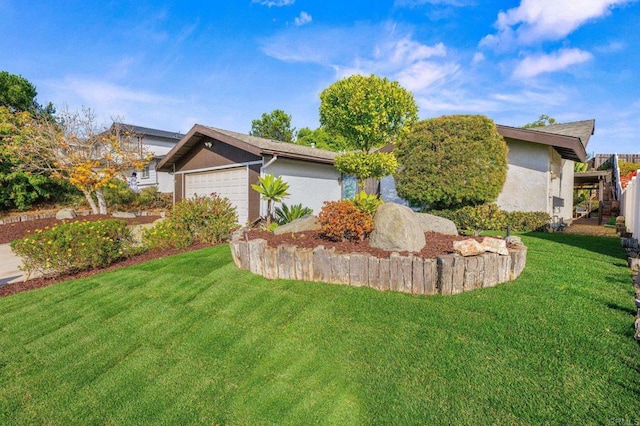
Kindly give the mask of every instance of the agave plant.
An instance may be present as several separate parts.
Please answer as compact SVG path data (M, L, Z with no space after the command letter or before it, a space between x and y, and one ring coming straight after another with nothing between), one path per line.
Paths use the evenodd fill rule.
M293 205L289 207L284 203L282 203L282 207L276 207L275 212L276 220L279 225L283 225L297 219L313 213L313 210L300 204Z

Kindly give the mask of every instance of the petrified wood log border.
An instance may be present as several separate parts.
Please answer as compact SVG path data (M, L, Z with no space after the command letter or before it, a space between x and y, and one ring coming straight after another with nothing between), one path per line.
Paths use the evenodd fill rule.
M440 294L447 295L455 294L480 288L488 287L517 278L525 267L527 249L524 245L509 249L509 256L504 256L494 253L486 253L477 256L465 257L457 255L442 255L435 259L424 259L412 256L401 256L397 253L392 253L388 259L381 259L361 253L342 254L321 246L311 249L300 248L290 245L281 245L275 248L268 246L266 240L255 239L250 241L235 240L230 243L233 259L236 266L269 279L281 278L370 287L381 290L389 290L424 295Z

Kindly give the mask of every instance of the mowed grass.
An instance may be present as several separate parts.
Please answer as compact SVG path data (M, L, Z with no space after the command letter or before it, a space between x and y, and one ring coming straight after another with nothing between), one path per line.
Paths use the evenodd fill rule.
M470 424L631 424L640 421L640 350L633 338L634 303L630 274L618 239L556 234L533 234L522 237L529 248L527 267L517 281L460 295L422 297L358 288L283 280L269 281L233 267L228 246L218 246L0 299L0 424L114 424Z

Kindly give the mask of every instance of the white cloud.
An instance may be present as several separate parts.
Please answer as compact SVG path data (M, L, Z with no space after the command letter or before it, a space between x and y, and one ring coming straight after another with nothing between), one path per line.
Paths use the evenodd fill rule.
M294 22L296 26L301 26L306 24L312 22L312 16L306 12L302 11L299 16L294 19Z
M509 49L516 45L530 45L537 42L562 39L579 27L592 20L608 15L614 7L633 1L632 0L522 0L519 6L499 13L496 23L497 33L488 35L480 41L480 45L502 49Z
M588 52L576 48L572 49L562 49L556 52L549 54L542 54L526 57L518 64L512 75L517 78L531 78L543 73L555 72L564 70L573 65L583 63L592 59L594 57Z
M626 42L620 41L611 41L609 43L595 47L594 50L599 53L615 53L620 52L624 50L628 47Z
M119 117L128 120L138 120L142 126L151 121L151 117L158 114L170 115L175 113L176 104L182 103L177 99L142 90L137 90L124 86L101 80L95 80L83 77L71 76L63 80L51 81L44 81L42 86L48 98L57 100L57 105L65 106L72 110L78 110L83 107L88 107L95 111L100 120L107 120L111 118ZM165 122L171 121L165 118Z
M253 3L256 3L264 6L271 7L279 7L293 5L295 2L295 0L252 0Z
M403 29L392 23L381 25L358 25L348 28L321 28L288 30L264 41L262 48L265 54L287 62L316 63L335 70L336 77L341 78L355 74L378 74L399 81L401 85L412 91L425 91L455 77L461 67L447 57L447 48L442 42L431 45L422 44L413 38L411 32Z
M486 59L484 54L480 52L476 52L473 57L472 63L475 64L477 64L485 61L485 59Z

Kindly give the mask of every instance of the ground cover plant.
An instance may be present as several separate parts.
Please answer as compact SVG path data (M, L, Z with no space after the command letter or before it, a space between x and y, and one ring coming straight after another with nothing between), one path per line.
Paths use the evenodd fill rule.
M618 239L556 234L530 234L522 237L529 250L526 269L517 281L454 296L419 297L370 289L283 280L271 281L234 268L227 245L212 247L0 299L0 424L507 424L633 424L638 418L640 349L632 337L634 308L631 280Z

